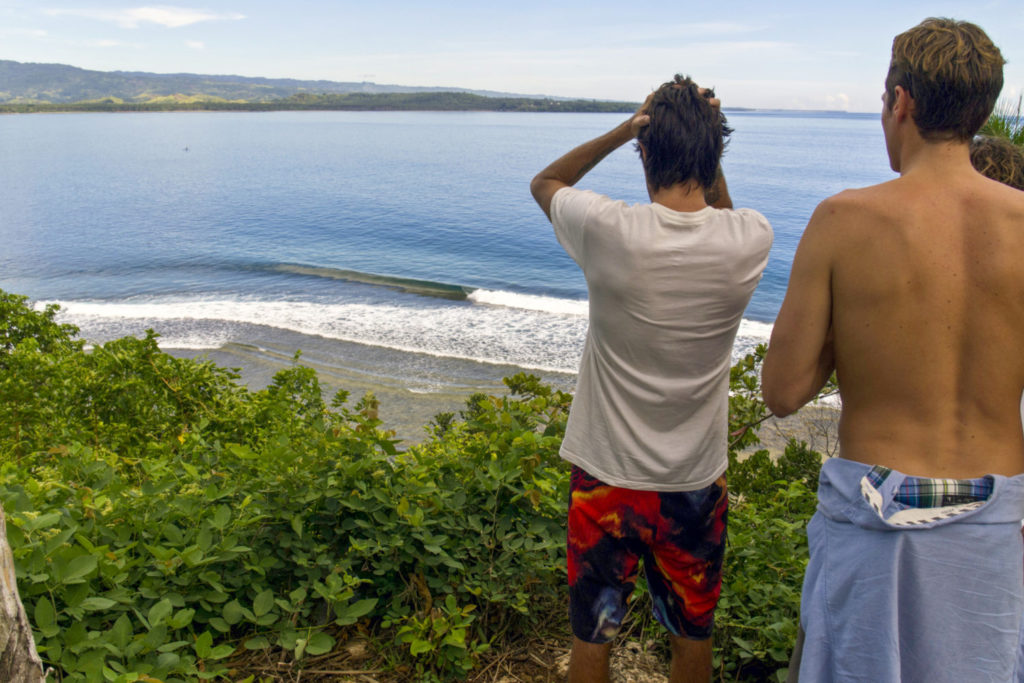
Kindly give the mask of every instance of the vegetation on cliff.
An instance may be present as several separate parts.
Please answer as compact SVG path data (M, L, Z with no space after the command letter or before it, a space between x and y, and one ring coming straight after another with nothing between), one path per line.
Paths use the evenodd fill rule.
M57 323L55 306L36 311L25 298L0 291L0 503L5 511L21 594L43 659L61 681L262 681L266 671L309 671L302 680L317 680L317 664L358 642L367 644L374 672L384 680L466 680L484 671L496 652L539 635L567 639L564 543L568 469L557 455L572 397L523 374L507 379L508 396L472 395L460 415L437 415L424 442L402 451L379 419L372 395L351 403L344 392L325 400L315 372L297 362L258 392L239 385L235 373L204 361L174 358L158 350L156 334L113 341L87 349L72 327ZM738 462L735 454L757 442L755 424L767 414L758 394L758 354L743 359L732 371L730 535L725 585L717 620L715 665L721 680L774 680L783 675L796 630L800 585L807 554L804 527L812 512L820 456L795 443L775 462L762 452ZM642 605L632 618L647 632L659 629Z

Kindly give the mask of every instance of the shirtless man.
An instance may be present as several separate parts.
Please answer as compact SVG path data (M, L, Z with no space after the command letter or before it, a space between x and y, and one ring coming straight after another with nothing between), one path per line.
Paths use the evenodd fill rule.
M876 186L843 192L819 204L801 239L763 368L763 395L768 406L778 417L790 414L813 397L835 369L841 392L840 457L824 463L817 511L808 528L811 556L804 584L801 621L806 634L799 678L806 681L1021 681L1016 662L1024 600L1020 522L1024 514L1024 456L1020 404L1024 381L1024 194L980 175L971 165L968 144L989 115L1003 84L1001 54L981 29L966 22L931 18L895 38L880 118L891 166L901 177Z

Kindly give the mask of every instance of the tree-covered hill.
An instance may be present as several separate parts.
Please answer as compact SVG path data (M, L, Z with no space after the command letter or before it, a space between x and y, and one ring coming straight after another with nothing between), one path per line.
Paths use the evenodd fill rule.
M138 72L102 72L58 64L42 64L0 60L0 111L19 112L68 110L105 111L191 109L317 109L394 110L398 109L536 111L632 111L637 104L599 102L590 100L573 101L557 98L517 95L492 91L388 85L365 82L308 81L291 79L274 79L225 75L161 74Z
M130 101L109 97L101 99L68 103L42 103L0 104L0 113L25 113L67 111L114 112L139 111L292 111L315 110L352 111L483 111L516 112L633 112L638 105L634 103L608 102L589 100L534 99L521 97L489 97L463 92L425 92L421 93L372 93L318 94L304 93L267 101L230 100L180 95L155 97L147 101Z

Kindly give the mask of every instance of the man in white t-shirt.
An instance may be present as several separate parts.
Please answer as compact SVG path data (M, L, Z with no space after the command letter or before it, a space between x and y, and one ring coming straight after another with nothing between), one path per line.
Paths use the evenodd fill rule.
M773 230L763 216L750 209L733 210L719 162L729 130L713 93L678 75L649 96L636 114L609 132L568 152L534 177L530 192L551 220L560 243L583 270L588 285L590 308L589 329L561 456L573 465L568 531L568 565L573 646L569 676L571 683L607 681L611 641L619 630L642 558L657 619L672 633L671 682L708 681L711 673L711 630L721 585L721 569L725 543L728 387L733 342L744 310L766 265ZM606 156L636 137L651 203L633 205L571 187Z

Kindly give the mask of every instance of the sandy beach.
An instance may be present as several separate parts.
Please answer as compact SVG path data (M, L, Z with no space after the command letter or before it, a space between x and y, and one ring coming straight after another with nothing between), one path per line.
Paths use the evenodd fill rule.
M330 356L308 347L312 338L306 337L304 352L299 362L316 370L328 401L339 389L350 392L349 406L371 391L380 401L379 414L385 428L393 430L404 445L418 443L428 437L425 428L439 412L459 413L473 393L500 395L508 391L501 379L525 370L516 366L491 364L398 351L324 339L330 347ZM813 449L827 455L836 455L838 448L838 410L834 405L810 405L783 419L769 418L759 428L760 444L752 449L765 448L774 454L781 453L791 437L805 442ZM265 389L276 372L292 365L294 351L284 347L274 349L262 341L260 345L230 344L215 350L188 350L172 349L167 352L178 357L206 358L223 367L236 369L240 375L239 381L253 390ZM559 390L573 391L576 375L526 371L536 375Z
M439 412L459 413L474 393L500 395L507 392L502 378L522 372L534 374L557 389L571 391L575 385L575 375L524 370L516 366L485 363L399 351L334 340L323 340L323 350L311 345L316 338L305 336L300 364L316 370L327 401L339 390L349 391L348 405L353 405L367 393L373 393L380 402L379 415L386 429L392 429L405 446L426 439L425 428ZM294 350L284 346L276 348L262 340L259 346L246 344L230 344L214 350L193 350L169 349L168 353L178 357L205 358L223 367L235 369L240 375L239 382L254 390L265 388L272 380L275 373L292 365Z
M764 448L774 455L782 453L791 438L808 443L809 448L826 456L838 456L838 431L840 411L837 406L825 404L809 404L786 418L780 419L772 417L763 423L758 433L761 443L752 450Z

